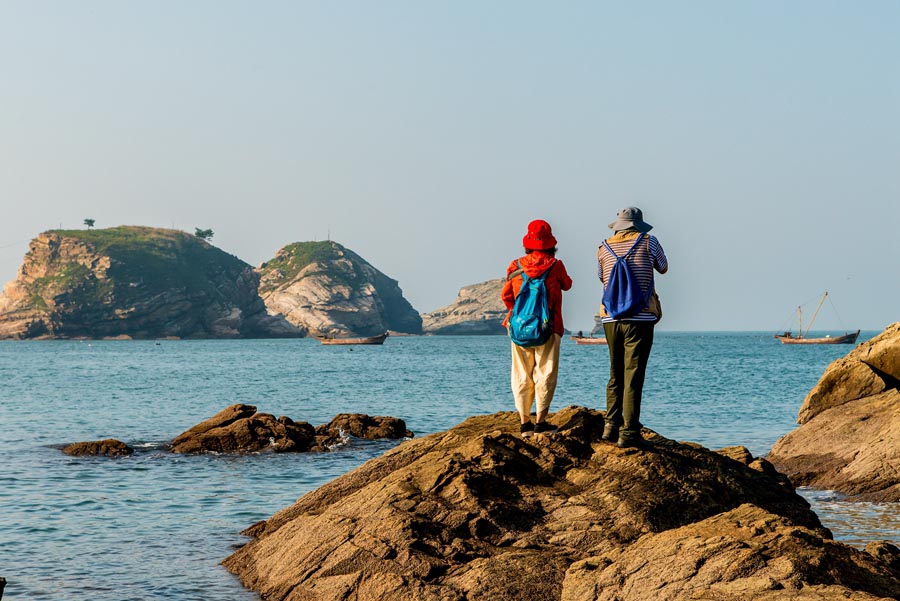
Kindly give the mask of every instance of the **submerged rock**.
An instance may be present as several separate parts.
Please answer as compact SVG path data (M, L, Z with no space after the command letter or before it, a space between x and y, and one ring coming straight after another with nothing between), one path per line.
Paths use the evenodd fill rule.
M205 452L240 453L265 451L280 452L302 452L310 450L316 442L315 429L307 422L296 422L285 416L276 418L270 414L257 412L253 405L237 404L225 409L209 419L193 427L176 437L170 444L170 450L175 453L201 453Z
M326 451L347 436L371 440L386 438L395 439L413 436L402 419L386 416L373 417L363 414L339 414L329 423L315 428L306 422L296 422L285 416L278 417L265 413L258 413L255 406L236 403L181 434L170 443L169 448L174 453L197 453L212 452L225 453Z
M387 416L371 416L364 414L353 414L343 413L337 415L328 423L316 427L316 433L321 436L336 437L343 435L368 440L411 438L415 435L406 428L406 422L399 418Z
M795 484L835 490L849 495L848 500L871 501L900 501L900 377L900 322L887 328L884 332L854 349L845 357L832 362L804 401L798 420L801 426L780 439L766 457L781 471L788 475Z
M456 301L448 306L423 315L423 331L428 334L449 335L468 335L507 334L506 329L501 325L508 311L501 299L501 292L505 279L497 279L461 288Z
M255 538L223 563L265 599L448 600L503 599L552 600L637 599L788 599L784 591L820 594L823 600L852 591L860 600L900 594L900 581L884 561L829 540L830 534L786 479L775 476L739 451L733 459L695 445L681 444L644 431L654 444L651 450L621 449L599 440L603 413L571 406L550 418L560 427L559 435L522 440L514 412L474 417L447 431L407 442L320 488L245 533ZM704 596L706 587L715 579L727 581L720 596ZM715 560L719 551L727 551L729 562ZM671 597L653 591L672 591Z
M72 443L63 448L61 452L71 456L102 456L115 457L128 456L134 453L132 448L122 441L115 439L103 439L105 440Z

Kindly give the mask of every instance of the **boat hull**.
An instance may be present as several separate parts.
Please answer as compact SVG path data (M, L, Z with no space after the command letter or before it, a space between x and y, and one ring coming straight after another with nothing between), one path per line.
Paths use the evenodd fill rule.
M854 333L850 333L840 336L816 338L809 338L797 337L790 335L782 335L774 336L784 344L854 344L859 336L860 330L858 330Z
M381 345L389 335L385 333L380 335L371 337L343 338L335 338L319 337L320 342L324 345Z
M579 345L607 345L607 338L580 337L574 336L571 338Z

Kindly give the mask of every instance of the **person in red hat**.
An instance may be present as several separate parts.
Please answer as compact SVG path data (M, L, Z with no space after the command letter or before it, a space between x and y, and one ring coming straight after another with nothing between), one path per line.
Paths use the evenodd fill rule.
M508 326L513 306L522 286L521 271L530 278L539 277L546 272L545 284L550 314L550 322L553 333L543 345L525 348L512 342L511 386L521 423L520 431L523 437L529 437L534 433L552 434L558 429L546 421L557 383L560 343L564 330L562 314L562 292L572 288L572 281L562 261L556 258L557 241L552 232L550 224L543 220L535 220L529 223L522 243L525 250L525 255L511 262L507 269L507 277L500 296L509 311L503 325ZM535 424L531 420L531 409L536 398L537 407Z

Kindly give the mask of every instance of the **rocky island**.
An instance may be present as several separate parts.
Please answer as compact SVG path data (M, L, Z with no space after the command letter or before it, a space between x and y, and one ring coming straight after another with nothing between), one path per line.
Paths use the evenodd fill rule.
M422 315L423 329L426 334L447 335L468 335L507 334L502 324L507 312L506 308L500 297L504 279L500 278L464 287L459 292L456 301L448 306Z
M848 355L833 362L827 367L821 379L805 398L798 417L800 427L783 437L774 446L767 457L796 484L839 491L847 495L850 501L900 502L900 323L895 323L878 335L854 348Z
M260 276L259 293L271 313L282 315L292 324L309 335L344 337L377 335L387 331L411 334L422 334L422 319L403 296L398 284L352 251L334 241L291 243L278 251L273 259L260 265L257 271Z
M52 230L41 234L32 241L15 280L7 284L0 298L0 339L51 338L219 338L300 336L303 332L278 316L269 315L257 291L259 278L251 266L197 237L181 231L132 226L94 230Z
M795 600L896 599L900 594L900 550L886 543L867 553L836 542L790 483L764 459L753 459L745 449L733 448L717 453L691 443L679 443L645 430L652 450L621 449L599 440L603 413L571 406L550 417L561 429L554 438L538 435L527 441L518 436L517 418L512 412L473 417L450 430L407 442L299 499L296 503L244 532L254 539L223 562L245 585L270 600L393 600L448 601L516 599L566 601L684 599L784 601Z

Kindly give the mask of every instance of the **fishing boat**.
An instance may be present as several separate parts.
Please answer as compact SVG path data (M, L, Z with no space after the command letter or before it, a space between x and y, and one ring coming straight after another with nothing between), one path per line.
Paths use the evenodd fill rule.
M575 341L579 345L606 345L608 340L604 337L594 338L595 337L575 336L571 336L571 339Z
M342 338L338 338L323 336L319 336L317 337L323 345L381 345L388 336L387 332L376 336L368 337Z
M860 330L853 332L847 332L842 335L811 338L807 336L823 303L828 296L828 292L826 291L819 303L804 332L802 318L802 309L798 306L798 334L794 335L789 330L779 334L773 336L784 344L854 344L859 336Z

